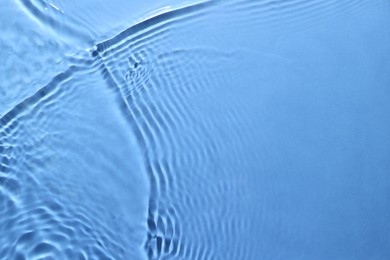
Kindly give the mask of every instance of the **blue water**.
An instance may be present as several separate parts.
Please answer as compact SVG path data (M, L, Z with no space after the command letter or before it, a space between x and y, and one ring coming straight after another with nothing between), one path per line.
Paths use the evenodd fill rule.
M164 1L84 0L0 0L0 259L336 259L390 259L390 0L288 0Z

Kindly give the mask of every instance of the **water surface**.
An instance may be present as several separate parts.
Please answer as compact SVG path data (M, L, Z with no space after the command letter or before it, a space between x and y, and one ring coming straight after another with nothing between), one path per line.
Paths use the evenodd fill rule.
M390 124L387 118L390 111L390 21L388 1L326 1L322 0L254 1L239 0L202 2L170 0L139 3L132 1L88 1L0 0L0 58L0 215L0 259L388 259L390 255L390 207L390 159Z

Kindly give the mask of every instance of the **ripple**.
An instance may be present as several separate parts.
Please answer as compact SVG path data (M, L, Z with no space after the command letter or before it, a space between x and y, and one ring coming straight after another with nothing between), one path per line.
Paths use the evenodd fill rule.
M39 71L48 75L40 79L27 65L23 75L31 75L22 86L34 86L33 90L16 94L12 102L2 109L0 119L0 214L0 233L6 233L7 237L0 237L0 259L137 259L141 256L151 259L239 259L318 258L311 250L324 252L332 257L332 240L348 242L343 236L372 235L359 227L361 219L348 213L343 206L352 207L353 214L362 215L360 206L375 202L370 191L363 189L350 178L343 175L349 156L369 163L362 148L355 153L347 149L361 134L347 122L352 117L375 125L373 119L389 109L385 98L378 103L381 113L374 111L363 98L358 99L355 89L346 90L343 86L352 85L362 88L362 83L352 80L353 76L359 78L367 71L363 66L356 70L339 66L330 57L336 56L345 65L360 62L350 56L353 36L357 35L360 14L366 14L368 6L377 8L381 4L369 5L369 1L336 2L291 0L287 1L209 1L173 8L167 8L105 38L95 32L103 30L84 17L66 13L65 4L41 1L19 0L19 4L30 17L75 48L68 50L56 69ZM364 204L347 202L353 184ZM349 36L338 42L342 51L336 53L329 39L337 39L337 33ZM334 153L333 138L339 141L343 156ZM359 228L338 228L351 218ZM1 44L10 52L17 50L12 44ZM335 87L325 85L329 77L334 79ZM334 18L342 29L334 28ZM328 191L335 188L342 196ZM371 98L380 99L374 94L367 94ZM341 174L333 177L332 169ZM343 212L348 218L332 212ZM331 112L333 105L340 113ZM1 88L4 97L9 91ZM341 130L329 130L329 125ZM345 184L337 182L343 176ZM370 220L380 218L366 215ZM15 63L11 58L5 64ZM357 170L363 177L366 172ZM378 25L373 18L372 25Z
M214 254L213 248L225 241L204 241L201 235L209 232L221 233L231 238L243 225L240 217L224 220L225 215L233 214L240 207L236 205L227 206L222 210L212 211L213 207L220 208L221 198L221 190L208 184L228 174L216 166L219 159L215 157L222 150L240 146L245 142L238 133L231 135L230 145L226 145L224 137L212 136L213 128L218 128L218 122L222 125L236 121L245 114L236 112L226 107L225 116L218 111L213 115L220 118L204 116L202 105L215 110L213 94L223 89L230 79L223 74L228 69L234 71L235 64L231 61L238 58L238 50L221 51L208 47L187 47L184 39L180 37L182 30L206 19L209 10L199 13L200 9L193 8L189 10L173 11L169 15L137 25L109 40L97 45L97 56L104 64L104 74L109 75L109 84L115 85L125 101L133 127L134 132L144 153L145 170L149 178L150 188L147 219L148 230L144 247L150 259L207 257ZM224 194L241 196L237 189L241 186L231 186ZM201 212L206 210L211 212L200 219L189 212ZM243 247L236 256L241 258L246 250ZM203 223L211 223L204 229L200 228ZM176 41L176 45L170 45L170 41ZM198 227L192 232L189 227ZM190 236L194 238L196 242L191 242ZM225 63L227 68L219 67ZM184 14L187 19L181 18Z
M118 165L126 168L130 165L126 163L117 164L118 154L100 148L98 144L94 144L100 153L93 152L93 156L103 156L108 159L90 166L91 159L86 159L91 153L85 150L77 155L76 151L85 145L85 141L90 141L89 137L103 132L96 131L95 123L91 123L91 128L85 127L79 132L80 121L93 120L95 113L87 107L97 105L103 97L107 98L111 94L97 91L92 96L93 86L101 80L98 74L90 78L97 67L93 60L71 58L68 62L72 64L66 71L56 75L36 92L18 103L15 107L1 116L0 134L2 174L0 180L0 192L3 217L0 221L0 231L7 234L0 243L5 246L0 247L0 258L9 259L23 258L30 259L73 259L77 258L116 259L126 258L135 253L136 243L126 246L124 241L135 237L140 227L124 218L133 215L126 213L126 205L117 206L114 211L107 213L103 207L109 201L116 200L115 196L122 192L124 196L133 196L136 190L125 191L124 187L117 189L112 195L108 192L111 186L105 186L101 194L102 188L87 179L79 182L80 178L75 178L79 172L84 174L96 172L103 174L102 169L108 173L116 171L127 172ZM106 108L114 125L120 130L121 120L112 116L112 109L118 104L113 102L111 108ZM118 235L111 228L117 225L113 222L115 218L121 219L121 231ZM133 149L128 138L121 141L128 144L124 150ZM86 103L82 100L87 96L95 102ZM118 181L115 173L111 175L111 182ZM110 91L100 82L97 86L103 86L105 91ZM123 134L119 134L116 138L123 138ZM129 183L126 179L120 183ZM133 158L127 162L134 162ZM130 163L134 169L134 164Z

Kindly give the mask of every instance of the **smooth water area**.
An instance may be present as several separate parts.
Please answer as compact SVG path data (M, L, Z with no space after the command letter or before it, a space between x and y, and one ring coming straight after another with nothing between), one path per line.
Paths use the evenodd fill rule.
M87 0L0 0L0 259L378 259L390 259L390 4L389 0L351 0L347 1L303 0L225 0L195 1L165 0L161 1Z

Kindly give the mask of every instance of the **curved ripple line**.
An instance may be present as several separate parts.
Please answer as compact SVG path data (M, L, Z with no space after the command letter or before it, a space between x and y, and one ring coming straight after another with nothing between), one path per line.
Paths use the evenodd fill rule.
M114 46L115 52L97 48L93 56L102 60L103 73L107 79L109 85L113 86L122 98L128 110L129 120L144 152L145 169L149 179L150 191L148 204L147 222L148 230L144 247L149 259L157 259L175 255L181 257L186 251L185 246L189 243L184 243L179 236L181 227L172 223L177 223L177 216L170 211L166 214L166 209L172 207L169 197L172 192L173 177L171 167L161 167L172 163L172 158L167 162L158 152L162 147L169 148L164 150L171 151L194 142L198 138L195 133L191 132L181 145L176 146L173 141L172 129L185 129L186 124L195 118L186 100L193 94L203 89L208 85L207 81L195 83L188 85L189 81L176 74L164 74L164 72L170 72L174 63L181 58L185 58L183 62L190 61L200 67L201 59L207 59L207 53L197 56L198 51L181 50L160 54L154 59L153 54L153 49L144 46L150 46L150 42L157 39L153 36L160 36L159 29L151 28L153 32L151 36L147 30L142 34L148 37L145 42L145 38L139 37L141 43L135 49L131 39L120 39L118 46ZM205 148L200 153L194 153L189 159L199 162L203 156L207 156L210 148L215 149L215 144ZM158 100L169 99L171 102L158 102L155 97L159 94L163 94ZM181 87L179 88L162 88L169 85ZM163 215L167 214L167 221L163 221ZM186 71L183 67L178 73ZM172 240L172 233L177 234ZM168 135L170 140L164 141ZM163 28L171 28L167 26Z
M0 117L0 129L5 127L21 114L27 109L32 106L38 103L56 90L59 85L65 82L70 79L73 74L86 68L82 65L70 65L66 71L59 73L55 76L45 85L39 89L33 94L17 104L11 109Z
M207 8L211 6L218 1L204 1L206 2L201 2L189 5L175 9L169 10L164 10L164 12L148 18L128 28L112 38L96 44L97 50L99 52L103 52L112 46L119 43L130 36L135 34L145 29L146 28L150 28L159 24L163 24L167 22L179 18L187 16L185 15L190 15Z

